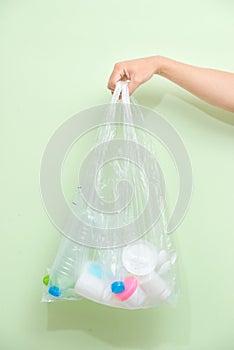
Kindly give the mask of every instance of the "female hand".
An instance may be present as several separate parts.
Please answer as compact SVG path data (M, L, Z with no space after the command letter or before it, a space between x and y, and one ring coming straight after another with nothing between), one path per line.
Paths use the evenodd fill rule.
M119 80L130 80L128 86L130 96L135 91L137 87L147 81L155 74L159 74L160 64L160 57L156 56L153 57L143 58L126 61L120 62L115 64L114 69L109 79L108 85L108 89L109 89L113 92L115 88L116 84Z
M162 56L155 56L153 57L143 58L122 62L115 64L114 69L110 77L108 84L108 88L113 92L115 88L116 84L120 80L129 80L128 86L130 96L135 91L137 87L151 78L155 73L173 82L196 96L209 103L218 107L234 112L234 73L221 71L213 69L194 66L176 61Z

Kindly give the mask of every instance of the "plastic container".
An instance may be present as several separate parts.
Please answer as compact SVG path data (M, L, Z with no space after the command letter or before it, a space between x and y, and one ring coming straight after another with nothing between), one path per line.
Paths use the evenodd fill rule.
M145 292L147 294L148 298L152 300L156 303L160 303L167 299L170 295L171 291L167 286L166 282L162 279L158 273L153 272L151 274L144 276L139 279L141 287Z
M123 265L128 272L138 276L142 276L150 274L155 268L157 264L158 259L158 255L154 245L149 242L145 240L140 240L135 243L125 247L123 251L122 258Z
M108 285L107 281L105 268L100 264L93 262L88 262L85 266L78 279L75 285L74 292L86 298L96 301L100 301L107 302L111 297L111 291Z

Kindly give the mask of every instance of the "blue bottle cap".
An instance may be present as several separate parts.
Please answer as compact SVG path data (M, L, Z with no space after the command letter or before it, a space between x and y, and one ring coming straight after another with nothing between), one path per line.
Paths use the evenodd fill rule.
M93 275L101 279L102 277L103 272L102 267L100 264L96 263L91 263L88 267L88 272Z
M61 294L61 289L60 291L59 287L55 286L51 286L48 291L51 295L55 297L59 297Z
M112 293L117 294L118 294L124 291L125 289L125 287L123 281L116 281L112 283L111 286Z

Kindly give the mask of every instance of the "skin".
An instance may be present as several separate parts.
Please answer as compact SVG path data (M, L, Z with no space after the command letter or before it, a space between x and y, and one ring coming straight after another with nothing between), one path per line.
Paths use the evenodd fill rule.
M159 75L173 82L203 100L213 105L232 112L234 113L234 73L226 72L213 69L199 67L186 64L176 61L166 57L158 56L151 57L143 58L120 62L114 65L114 69L109 79L108 88L113 92L115 88L117 81L122 80L130 80L128 85L129 89L129 94L132 95L137 88L155 75Z

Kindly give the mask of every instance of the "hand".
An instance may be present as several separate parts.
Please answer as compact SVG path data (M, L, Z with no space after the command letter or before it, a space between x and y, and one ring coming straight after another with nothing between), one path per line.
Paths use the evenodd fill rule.
M113 92L115 88L117 82L121 80L130 80L128 86L130 96L136 90L138 86L149 80L153 75L159 73L160 67L160 56L155 56L153 57L143 58L126 61L120 62L114 65L114 69L109 79L108 85L108 89L109 89Z
M130 95L135 91L137 87L147 81L155 74L157 74L167 79L207 102L211 104L229 111L234 112L234 73L226 72L208 68L197 67L173 60L169 58L161 56L152 56L154 57L143 58L122 62L115 64L114 69L110 77L108 84L108 88L113 92L115 88L116 84L119 80L128 80L130 81L128 85Z

